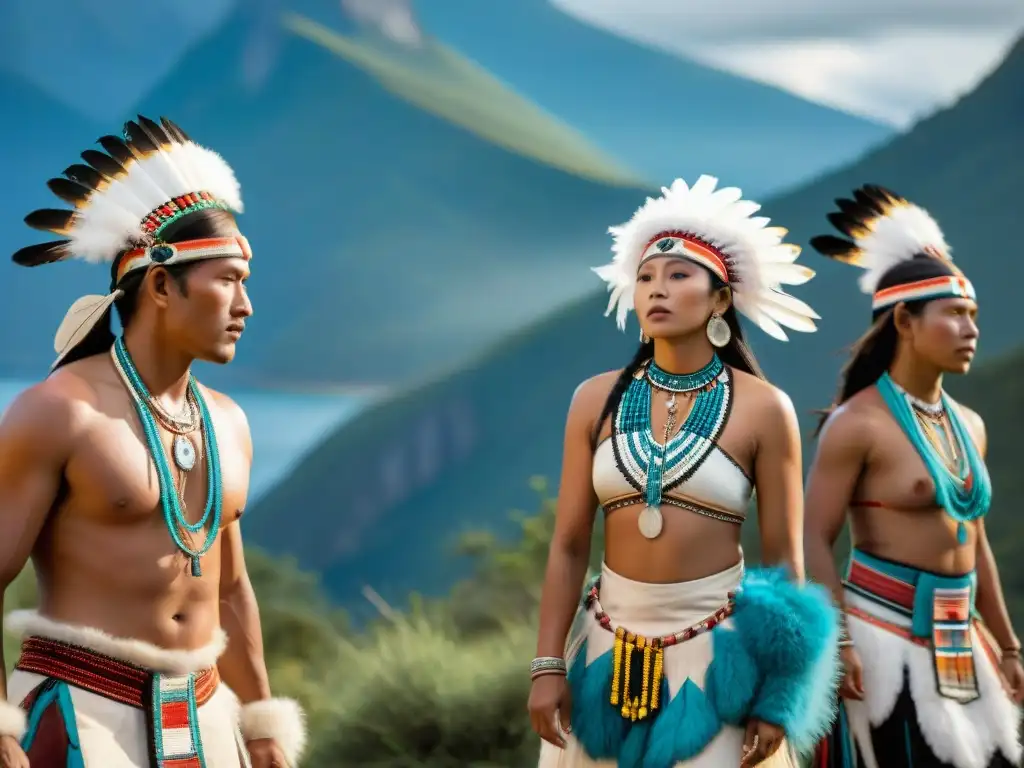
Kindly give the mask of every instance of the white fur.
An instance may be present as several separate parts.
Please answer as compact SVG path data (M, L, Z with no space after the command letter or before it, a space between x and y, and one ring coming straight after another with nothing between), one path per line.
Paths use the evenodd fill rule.
M20 740L25 732L27 724L25 712L19 707L11 703L0 701L0 736L8 736Z
M648 198L627 223L608 229L613 238L613 262L593 269L608 285L611 294L606 315L615 308L618 327L624 329L628 312L634 308L633 292L643 250L650 240L663 232L678 230L689 232L712 244L730 257L736 276L733 291L736 308L771 335L782 340L788 338L780 325L807 332L816 330L813 320L820 318L807 304L782 292L781 286L804 284L814 275L813 271L794 263L800 252L800 247L782 242L787 230L768 226L769 218L752 216L761 208L759 204L741 199L743 193L737 188L716 188L718 179L704 174L691 188L679 178L657 198Z
M176 197L191 192L206 191L237 214L244 210L239 184L232 169L219 154L192 142L175 144L171 147L126 164L126 175L107 182L93 193L79 208L68 236L70 240L69 251L75 256L91 262L109 261L123 249L136 246L145 241L146 235L141 226L142 220L153 210Z
M283 752L290 766L296 766L306 746L307 738L305 715L300 705L295 700L286 698L273 698L271 699L251 702L242 706L240 713L240 725L242 734L246 742L259 739L273 739Z
M967 704L961 704L940 695L937 689L931 649L911 643L891 632L850 615L847 628L863 663L864 703L847 702L851 728L863 753L872 751L867 726L878 726L890 716L904 684L904 669L909 670L910 692L915 704L922 735L937 758L960 768L985 768L998 747L1015 764L1021 760L1022 750L1018 737L1020 711L1005 692L998 670L994 668L974 631L974 655L980 698ZM883 765L873 753L865 756L867 766ZM871 603L871 614L878 615L888 612ZM868 607L848 592L847 601ZM888 621L897 616L879 616Z
M6 616L5 628L16 637L38 636L78 646L162 674L182 675L201 671L215 665L226 647L227 638L223 630L218 629L213 638L206 646L192 650L168 650L140 640L117 638L95 628L62 623L42 616L35 611L14 611Z
M865 271L858 282L864 293L873 294L882 275L896 264L910 259L928 248L934 249L951 261L951 251L937 222L923 209L913 204L904 202L893 206L884 214L870 223L870 233L854 241L861 253L859 264Z

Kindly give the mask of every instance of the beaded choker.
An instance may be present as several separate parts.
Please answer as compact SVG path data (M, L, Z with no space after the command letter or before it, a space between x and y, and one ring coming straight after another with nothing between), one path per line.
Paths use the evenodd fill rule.
M990 478L986 466L956 409L952 407L945 393L941 394L941 408L951 428L954 450L959 447L959 454L963 459L954 470L945 460L937 446L930 440L920 421L915 415L915 400L893 381L886 372L878 380L877 387L893 416L923 461L935 485L937 502L957 523L958 542L962 545L967 543L966 522L982 518L989 511L992 491Z
M650 539L658 538L663 526L661 503L663 493L683 483L697 470L713 449L724 426L731 406L732 384L729 370L716 355L709 364L697 372L679 375L666 372L651 361L638 370L618 405L612 437L613 452L619 469L630 484L645 497L646 505L640 514L638 522L641 534ZM667 419L662 442L655 441L651 425L652 388L670 392ZM673 434L676 418L675 395L685 393L693 397L693 406L678 433Z
M151 397L131 359L122 337L117 339L112 350L114 364L126 385L138 412L150 454L156 467L165 524L176 546L189 558L191 574L196 578L202 575L200 558L208 552L218 536L222 514L222 483L217 442L211 417L204 399L194 378L190 375L188 384L190 397L198 408L205 450L208 458L207 485L207 498L204 513L196 523L189 523L182 510L182 501L175 486L157 424L149 405ZM198 550L183 541L182 530L193 535L208 525L205 541Z

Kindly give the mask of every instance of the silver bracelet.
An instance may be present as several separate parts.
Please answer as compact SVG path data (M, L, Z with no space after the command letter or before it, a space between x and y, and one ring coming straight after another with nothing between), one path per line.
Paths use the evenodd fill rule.
M547 674L558 674L565 675L567 672L567 667L564 659L557 657L537 657L532 660L530 666L531 678L535 678Z

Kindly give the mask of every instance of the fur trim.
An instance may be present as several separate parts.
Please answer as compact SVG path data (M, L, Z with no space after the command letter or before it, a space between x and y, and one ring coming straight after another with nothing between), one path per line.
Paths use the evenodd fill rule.
M305 714L301 706L297 701L287 698L274 698L251 702L242 706L240 713L240 725L243 736L246 742L261 739L273 739L284 753L290 766L296 766L306 747L307 737Z
M212 640L205 646L191 650L167 650L143 641L115 637L95 628L62 623L42 616L35 610L14 611L6 616L5 629L19 639L33 635L80 647L157 673L179 675L197 672L214 666L226 647L227 637L222 629L217 629Z
M24 735L27 725L27 719L24 710L13 704L6 702L0 701L0 736L8 736L20 740Z
M709 672L708 689L717 709L725 719L735 722L748 715L779 725L785 730L789 741L798 753L807 754L830 729L835 713L835 697L841 675L838 648L839 616L828 591L822 586L811 583L799 585L791 581L784 569L749 570L736 596L735 632L722 632L716 639L716 661Z

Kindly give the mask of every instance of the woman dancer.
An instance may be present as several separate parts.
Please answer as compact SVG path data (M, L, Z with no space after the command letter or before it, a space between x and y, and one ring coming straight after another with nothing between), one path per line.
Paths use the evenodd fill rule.
M578 387L568 415L556 527L548 561L529 708L533 726L544 739L540 768L616 765L622 767L795 765L796 753L808 751L829 726L836 665L837 616L825 589L803 585L801 449L794 410L786 395L766 382L743 340L736 309L777 339L787 339L781 325L807 332L815 330L813 309L781 291L781 285L805 283L814 273L794 263L800 249L782 242L785 232L752 215L760 208L734 188L716 189L717 179L703 176L691 187L679 179L657 199L648 199L628 223L613 229L615 260L596 271L609 285L620 329L635 308L642 331L642 346L625 369L596 376ZM763 559L774 568L745 573L739 532L756 489ZM607 542L603 569L578 608L597 505L604 507Z
M978 339L974 288L952 261L941 230L927 212L881 187L866 186L854 192L854 200L841 200L829 219L848 239L825 235L810 241L822 254L865 269L859 286L872 297L872 326L856 346L843 374L838 399L824 423L807 490L806 548L811 575L831 587L849 622L841 642L845 676L840 693L844 700L832 734L819 747L816 764L820 768L995 768L1020 764L1018 704L1024 694L1024 674L1019 657L1021 646L1007 615L996 565L983 525L992 495L985 463L985 427L979 416L946 396L942 388L943 374L968 372ZM836 572L832 549L849 511L853 548L843 582ZM975 607L989 629L976 622Z

